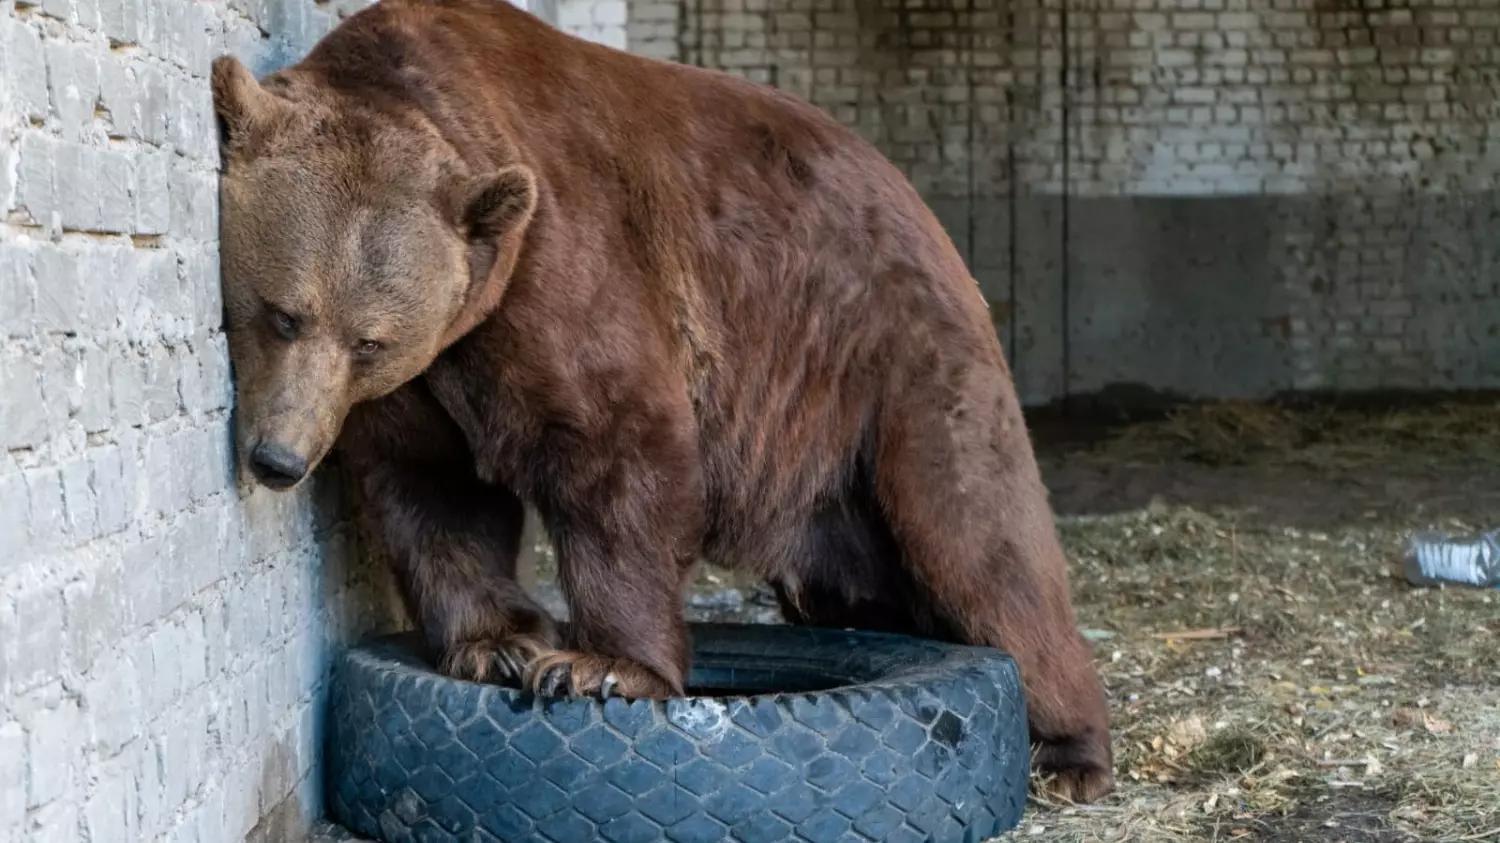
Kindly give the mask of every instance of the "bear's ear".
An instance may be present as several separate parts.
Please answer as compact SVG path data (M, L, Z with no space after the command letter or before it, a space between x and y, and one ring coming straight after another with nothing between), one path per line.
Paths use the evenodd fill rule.
M438 202L468 242L469 282L460 311L443 335L438 347L445 348L479 324L497 305L519 255L520 241L537 205L538 190L533 172L525 166L511 165L484 176L472 177L450 172L438 194Z
M226 55L218 58L212 63L211 84L216 112L222 122L225 147L232 150L243 147L251 130L257 125L267 122L279 105L276 97L264 89L249 70L235 57Z
M521 165L511 165L485 176L469 179L464 186L460 218L469 240L492 242L524 226L529 221L537 202L537 190L534 175L530 169Z

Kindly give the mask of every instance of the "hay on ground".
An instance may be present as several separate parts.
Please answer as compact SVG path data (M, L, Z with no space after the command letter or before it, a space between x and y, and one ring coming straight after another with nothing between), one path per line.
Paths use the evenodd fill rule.
M1097 806L1039 804L1012 838L1052 840L1500 840L1500 591L1413 589L1391 573L1406 533L1399 526L1356 527L1323 533L1241 522L1233 513L1208 514L1188 508L1159 507L1127 515L1064 520L1061 530L1073 561L1073 579L1080 622L1093 633L1103 676L1111 692L1120 790Z
M1435 402L1428 405L1381 411L1326 408L1292 409L1264 403L1226 401L1184 406L1162 420L1129 426L1102 444L1097 455L1121 461L1148 462L1187 460L1218 466L1265 465L1296 465L1315 468L1344 469L1377 466L1388 459L1419 460L1430 464L1474 460L1500 465L1500 402Z

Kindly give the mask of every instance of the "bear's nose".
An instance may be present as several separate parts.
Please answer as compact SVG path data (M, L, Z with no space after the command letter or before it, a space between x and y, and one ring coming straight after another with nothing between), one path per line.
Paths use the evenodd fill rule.
M307 460L283 446L273 443L262 442L251 452L250 465L257 479L263 484L274 489L283 489L291 487L303 478L308 468Z

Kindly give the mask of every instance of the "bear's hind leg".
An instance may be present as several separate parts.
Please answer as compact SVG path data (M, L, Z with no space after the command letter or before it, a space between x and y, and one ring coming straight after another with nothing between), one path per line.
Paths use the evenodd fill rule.
M941 617L934 613L931 599L914 582L910 570L902 563L901 550L876 502L868 458L861 456L854 464L845 487L825 497L800 532L799 549L788 568L778 571L768 580L778 598L782 614L789 623L832 628L852 628L952 640L959 638Z
M1003 366L968 360L949 369L948 384L931 372L890 394L879 425L876 453L876 493L912 575L963 641L1005 649L1017 660L1025 687L1038 768L1054 776L1053 787L1061 796L1082 802L1096 799L1114 787L1106 702L1088 647L1078 632L1069 594L1066 563L1015 394Z

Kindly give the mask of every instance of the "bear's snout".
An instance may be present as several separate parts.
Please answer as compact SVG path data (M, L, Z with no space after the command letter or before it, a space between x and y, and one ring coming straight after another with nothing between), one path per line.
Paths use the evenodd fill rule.
M280 490L289 488L300 482L309 470L309 460L285 446L272 442L262 442L257 444L251 453L249 462L253 472L259 482L271 488Z

